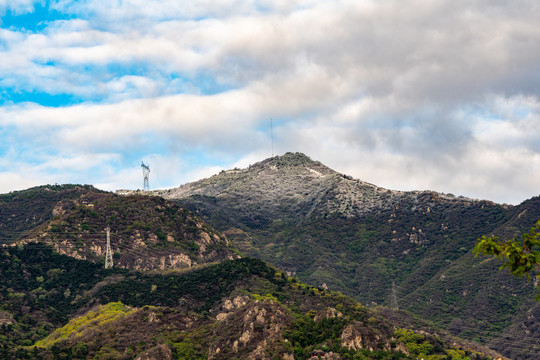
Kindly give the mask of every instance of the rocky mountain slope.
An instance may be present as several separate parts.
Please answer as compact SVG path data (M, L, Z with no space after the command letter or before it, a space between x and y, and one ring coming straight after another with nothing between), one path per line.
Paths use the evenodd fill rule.
M251 225L264 225L282 218L297 223L315 218L339 215L347 218L360 216L375 212L399 210L400 203L418 203L421 196L433 192L406 192L387 190L335 171L301 153L288 153L282 156L277 156L252 165L247 168L224 171L217 175L165 191L154 191L153 194L172 199L181 199L194 196L200 196L229 202L234 218ZM474 204L474 200L442 194L435 194L447 203L460 206Z
M190 209L226 235L245 254L266 260L309 283L344 292L369 305L392 304L395 298L398 306L433 320L456 334L471 336L484 343L492 344L512 358L531 359L539 352L540 331L533 324L539 310L533 300L535 289L531 284L498 271L499 263L495 260L474 258L471 252L477 238L484 234L511 236L527 230L540 216L540 198L533 198L516 207L428 191L403 192L387 190L336 172L302 154L288 154L268 159L244 169L235 169L174 189L152 193L178 202Z
M387 309L371 310L341 294L303 284L259 260L247 258L227 261L188 271L154 271L150 273L118 268L106 269L94 263L58 254L42 244L30 244L19 247L5 247L0 252L0 276L6 281L0 282L0 359L288 359L416 359L425 358L445 360L466 359L489 359L499 356L496 352L456 338L404 313Z
M113 260L116 266L143 270L190 267L206 263L230 259L238 256L225 237L213 229L189 211L174 203L161 198L138 195L128 196L121 196L97 190L88 186L44 186L23 191L0 195L0 237L3 245L18 245L33 242L49 244L58 252L80 259L86 259L103 264L106 250L106 226L110 227L111 246L114 253Z

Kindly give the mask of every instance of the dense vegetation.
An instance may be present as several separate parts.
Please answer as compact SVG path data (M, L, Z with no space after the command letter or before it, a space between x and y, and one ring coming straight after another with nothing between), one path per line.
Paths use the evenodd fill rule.
M184 304L186 298L190 299L186 304L186 309L198 312L208 311L218 301L229 294L235 287L244 282L247 278L254 276L270 279L274 276L274 270L270 269L264 262L250 258L235 260L229 260L210 267L203 268L197 271L185 273L181 277L175 274L167 275L149 275L142 273L136 273L125 279L116 283L105 286L97 292L96 297L103 303L119 300L128 305L140 307L147 305L176 307Z
M0 249L0 276L2 280L0 284L0 310L4 315L9 314L4 320L0 330L1 358L6 358L8 351L16 346L27 346L42 338L55 328L67 322L68 318L85 302L87 292L111 273L100 266L89 262L79 261L70 257L58 255L49 248L40 244L32 244L21 248L13 247Z
M521 239L515 238L500 242L498 237L494 236L486 237L484 234L478 241L474 250L477 256L480 254L491 255L504 260L501 269L508 268L513 276L526 277L530 280L537 279L540 275L540 219L535 224L528 232L522 234ZM536 296L536 300L540 300L540 293ZM540 285L536 288L540 291Z
M438 322L456 333L487 343L512 323L512 318L522 306L530 306L529 298L534 289L524 281L509 278L504 273L496 274L500 263L475 259L471 252L478 237L485 233L491 233L500 224L510 223L513 215L501 206L480 202L467 206L439 204L427 195L413 212L405 206L401 209L353 219L337 216L329 216L323 219L317 218L296 225L280 219L267 226L250 227L244 224L241 232L234 233L226 229L221 229L248 255L258 257L275 264L309 283L326 286L353 296L365 303L391 305L392 281L396 286L399 306ZM185 205L194 209L208 209L201 197L183 200ZM209 200L212 207L220 201ZM210 215L207 220L214 223ZM199 210L204 218L205 213Z
M385 320L383 316L340 294L305 285L258 260L249 258L227 261L189 272L172 271L148 274L121 269L106 270L92 263L57 254L43 244L32 244L22 247L2 248L0 277L7 280L0 284L1 308L3 322L0 333L0 358L5 359L131 359L142 354L147 356L170 355L171 359L206 359L211 355L214 359L253 358L281 358L286 354L294 355L296 360L307 359L314 350L338 354L343 359L415 359L428 354L433 359L486 359L473 345L454 347L435 335L423 335L421 345L430 351L418 352L409 338L396 334L396 326ZM424 324L422 331L435 331Z

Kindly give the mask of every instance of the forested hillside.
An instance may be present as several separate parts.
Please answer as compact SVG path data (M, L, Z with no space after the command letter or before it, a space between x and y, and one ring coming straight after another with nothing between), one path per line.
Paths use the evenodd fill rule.
M104 269L96 264L57 254L44 244L29 244L22 247L7 247L0 251L0 276L5 280L0 285L1 322L0 335L0 358L5 359L216 359L308 359L315 350L331 359L415 359L428 356L432 359L487 359L498 355L492 351L452 337L405 313L373 311L341 294L303 284L259 260L247 258L227 261L195 270L145 273L126 269Z

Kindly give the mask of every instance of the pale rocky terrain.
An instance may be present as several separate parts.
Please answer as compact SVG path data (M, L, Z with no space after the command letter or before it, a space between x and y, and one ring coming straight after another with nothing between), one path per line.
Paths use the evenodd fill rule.
M311 217L327 216L335 214L351 217L364 215L374 211L378 212L400 208L400 202L419 203L421 195L429 194L439 200L466 205L476 200L428 191L412 191L408 192L388 190L337 172L301 153L288 153L282 156L276 156L254 164L244 169L234 169L221 172L214 176L167 190L156 190L149 193L169 199L183 199L195 196L201 196L226 200L236 211L254 219L275 219L295 217L298 222Z

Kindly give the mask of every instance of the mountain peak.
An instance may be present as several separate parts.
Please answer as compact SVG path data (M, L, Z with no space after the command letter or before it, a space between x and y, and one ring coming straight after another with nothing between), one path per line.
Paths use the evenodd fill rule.
M297 175L304 175L310 177L320 177L326 175L338 174L337 173L320 162L312 160L311 158L304 154L299 152L294 153L288 152L283 155L274 156L254 164L250 166L247 170L266 171L275 172L276 170L282 173L292 172Z
M426 209L430 202L428 198L435 197L441 201L454 203L468 200L464 199L452 199L429 192L415 191L411 192L391 191L337 172L318 161L313 160L305 154L288 152L283 155L272 157L251 165L247 168L241 169L224 170L214 176L168 190L155 192L156 195L175 200L183 199L182 203L187 205L189 197L194 201L204 201L204 198L228 204L228 210L232 213L236 212L256 224L271 222L277 219L293 219L298 222L335 215L347 217L363 216L373 212L390 211L406 199L412 204L411 208L417 209L421 202ZM202 204L190 204L193 210Z
M314 161L306 155L302 153L298 152L292 153L293 152L288 152L283 155L279 156L274 156L262 161L261 164L266 164L278 166L280 165L291 166L301 166L313 164L321 164Z
M351 216L355 213L364 213L379 205L386 190L339 173L301 153L289 153L272 157L251 165L245 169L236 169L225 171L206 179L184 185L178 188L156 193L158 195L171 199L185 199L195 195L227 202L231 201L230 211L234 209L257 222L269 222L281 218L288 218L292 213L298 222L313 216L320 217L332 214ZM348 209L342 202L346 197L351 205ZM390 201L386 206L391 207Z

